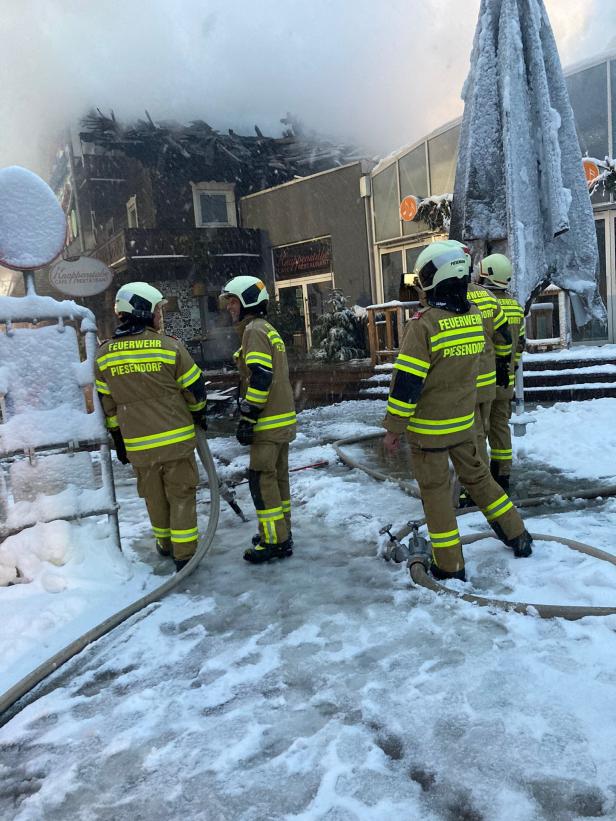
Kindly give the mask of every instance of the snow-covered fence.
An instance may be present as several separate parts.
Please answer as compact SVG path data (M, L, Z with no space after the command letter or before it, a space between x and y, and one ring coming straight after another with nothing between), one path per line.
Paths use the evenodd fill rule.
M36 295L30 279L25 297L0 297L0 513L0 540L33 524L61 519L70 520L106 514L112 523L112 534L120 548L117 513L108 439L102 412L93 389L93 363L97 344L94 317L89 310L71 301L61 301ZM91 451L100 451L101 480L96 482Z

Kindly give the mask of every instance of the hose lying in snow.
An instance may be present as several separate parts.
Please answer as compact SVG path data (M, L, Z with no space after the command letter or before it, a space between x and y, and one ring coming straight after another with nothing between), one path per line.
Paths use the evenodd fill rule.
M552 605L519 602L462 593L451 589L437 582L428 572L424 555L414 554L409 558L408 563L411 579L418 585L439 593L444 592L456 598L479 605L525 614L538 615L542 618L560 617L569 620L575 620L588 616L603 616L616 614L616 607ZM543 534L532 534L533 539L558 542L584 554L616 565L616 557L586 544L566 538ZM462 543L466 544L495 536L491 530L462 537Z
M462 594L438 583L428 572L429 563L423 553L411 554L408 561L409 571L414 582L435 592L442 592L482 606L496 607L505 610L528 614L537 614L543 618L559 617L574 620L587 616L600 616L616 614L616 607L566 606L525 603L478 596L473 594ZM399 481L366 467L350 457L341 450L341 446L359 443L382 437L384 433L379 432L355 437L350 437L333 442L333 446L340 459L351 468L355 468L380 481L392 481L413 497L418 498L418 491L407 483ZM555 541L590 556L616 565L616 557L598 549L577 541L555 536L536 534L532 538L549 541ZM616 485L591 488L572 495L559 495L563 500L588 499L616 496ZM390 534L391 541L398 544L413 530L425 523L425 519L416 522L410 522L396 534ZM515 500L516 506L525 508L542 505L552 500L546 496ZM461 537L462 544L468 544L490 536L496 538L492 530ZM478 511L479 507L470 507L455 511L457 516Z
M207 473L210 491L210 507L208 524L205 532L199 539L195 554L184 568L148 594L109 617L104 621L91 629L50 658L0 696L0 727L27 704L24 704L11 712L11 715L5 714L7 710L49 675L94 641L102 637L127 619L154 602L158 601L192 574L211 547L218 523L220 502L218 477L204 432L197 427L196 432L197 452Z

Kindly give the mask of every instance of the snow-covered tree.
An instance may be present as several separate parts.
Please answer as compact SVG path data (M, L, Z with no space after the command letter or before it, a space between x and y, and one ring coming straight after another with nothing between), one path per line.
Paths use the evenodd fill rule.
M347 299L339 289L333 289L326 302L330 309L318 319L312 332L313 347L311 353L314 359L326 361L345 361L366 356L363 324L360 316L347 306Z

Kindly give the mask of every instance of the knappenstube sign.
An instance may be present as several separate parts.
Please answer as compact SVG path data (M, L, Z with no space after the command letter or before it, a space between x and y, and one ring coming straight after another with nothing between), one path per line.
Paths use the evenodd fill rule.
M93 257L81 256L74 258L62 259L52 265L49 276L50 282L56 289L69 296L82 297L91 296L102 292L112 283L113 273L99 260Z

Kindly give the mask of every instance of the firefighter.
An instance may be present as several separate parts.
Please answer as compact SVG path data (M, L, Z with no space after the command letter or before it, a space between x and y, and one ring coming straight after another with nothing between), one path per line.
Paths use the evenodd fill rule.
M465 580L464 558L451 495L448 462L450 458L460 480L478 506L499 538L512 549L516 557L526 557L532 553L532 539L512 502L492 477L487 466L480 458L473 434L477 374L484 345L481 311L467 299L468 260L463 251L445 242L435 242L423 250L417 260L414 272L426 298L426 306L417 311L408 323L394 368L384 425L386 429L385 447L392 454L397 451L401 434L406 430L410 444L413 470L419 485L432 547L432 573L436 579L454 578Z
M269 297L264 282L253 276L237 276L226 284L221 294L221 304L226 308L241 339L241 346L234 355L240 375L239 421L236 436L240 444L250 446L249 485L258 520L259 532L253 539L253 545L244 552L243 559L256 565L277 558L285 558L292 555L291 506L288 466L289 443L296 438L296 417L284 342L276 330L265 318Z
M507 387L509 383L509 365L512 347L511 336L505 315L496 297L482 287L472 282L473 266L470 248L456 240L448 240L448 244L462 248L469 262L469 275L470 279L467 290L467 299L479 308L482 318L485 346L480 358L476 384L477 390L475 413L474 434L479 453L485 464L489 465L487 442L491 405L495 398L497 385L501 387ZM462 489L458 506L463 507L474 504L465 489Z
M173 557L177 571L181 570L195 553L198 539L196 507L197 465L195 457L195 423L206 430L206 389L202 373L180 341L163 333L162 309L165 301L161 292L148 283L132 282L121 287L116 296L115 311L121 321L112 338L102 343L97 353L95 369L95 383L119 460L124 464L131 463L137 476L138 493L145 501L159 555Z
M506 318L512 339L512 350L508 361L507 384L498 386L495 399L492 404L489 421L488 436L490 447L490 469L493 476L505 491L509 492L512 457L512 445L509 421L511 416L515 385L515 372L519 365L525 345L524 310L508 290L512 275L512 266L510 260L503 254L495 253L484 258L481 263L480 272L484 287L498 299Z

